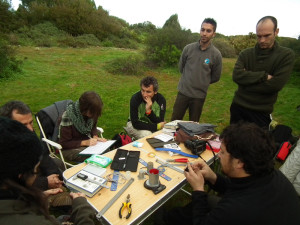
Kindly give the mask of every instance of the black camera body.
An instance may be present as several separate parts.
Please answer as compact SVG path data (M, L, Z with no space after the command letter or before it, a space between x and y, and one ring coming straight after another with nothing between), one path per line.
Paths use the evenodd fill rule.
M199 140L197 139L195 140L186 140L184 143L185 147L191 150L193 154L198 155L199 155L206 150L206 145L207 141L203 140Z

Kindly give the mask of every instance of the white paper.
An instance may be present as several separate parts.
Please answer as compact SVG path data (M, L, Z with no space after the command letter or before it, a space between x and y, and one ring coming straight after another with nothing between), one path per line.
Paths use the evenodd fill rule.
M171 136L167 134L161 133L163 134L160 134L156 136L153 137L157 139L158 139L164 142L169 142L167 141L173 140L173 136Z
M105 142L96 142L98 143L94 146L90 146L85 149L78 154L88 155L97 154L101 154L111 146L116 140L108 140Z

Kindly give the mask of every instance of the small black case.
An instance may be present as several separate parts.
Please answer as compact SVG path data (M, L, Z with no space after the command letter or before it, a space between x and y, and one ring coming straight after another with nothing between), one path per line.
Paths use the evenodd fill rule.
M127 171L136 172L137 170L140 155L140 151L132 151L121 149L117 149L116 153L114 157L111 165L111 169L116 170L123 171Z

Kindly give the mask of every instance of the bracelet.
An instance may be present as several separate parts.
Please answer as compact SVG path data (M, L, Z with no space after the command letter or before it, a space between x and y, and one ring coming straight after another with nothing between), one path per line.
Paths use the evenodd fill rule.
M150 115L152 111L151 109L150 112L146 112L146 115Z

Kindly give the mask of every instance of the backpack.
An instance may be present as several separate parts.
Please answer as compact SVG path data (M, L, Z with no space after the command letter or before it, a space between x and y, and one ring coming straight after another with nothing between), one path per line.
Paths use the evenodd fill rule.
M275 142L276 152L274 157L277 159L283 162L293 149L293 145L297 142L297 138L295 138L292 134L292 128L288 127L290 126L282 125L277 125L273 131L271 131L271 135L273 136Z
M123 132L117 134L111 139L115 140L116 140L116 141L113 146L113 149L115 149L125 145L131 143L132 141L131 137Z

